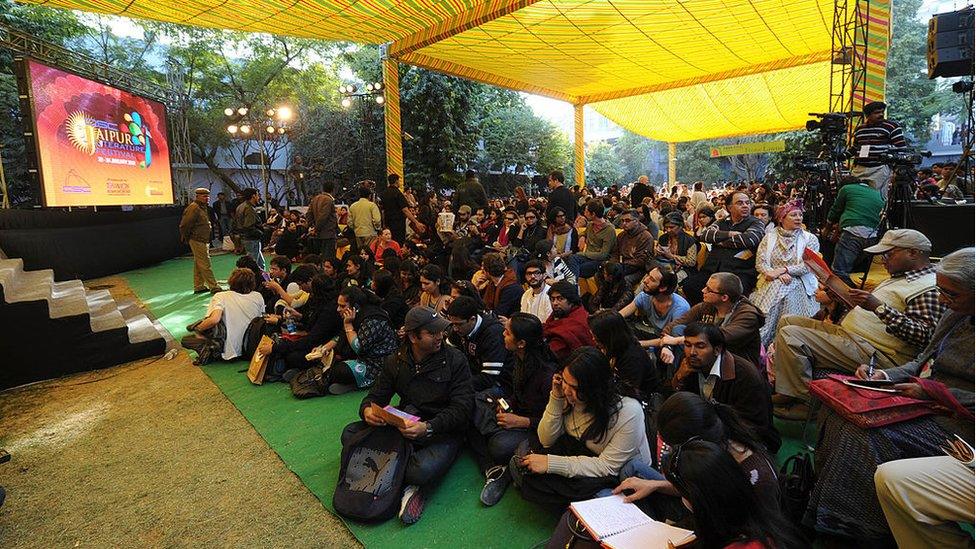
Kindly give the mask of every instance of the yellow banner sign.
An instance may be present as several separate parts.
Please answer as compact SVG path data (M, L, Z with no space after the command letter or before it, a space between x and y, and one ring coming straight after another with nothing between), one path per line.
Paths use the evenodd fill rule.
M757 154L771 152L781 152L785 150L785 140L776 140L778 141L749 143L733 145L710 147L710 157L714 158L719 157L749 154Z

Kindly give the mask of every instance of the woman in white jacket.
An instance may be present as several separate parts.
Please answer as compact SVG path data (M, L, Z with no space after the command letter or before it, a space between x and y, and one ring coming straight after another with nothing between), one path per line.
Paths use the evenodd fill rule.
M802 201L791 201L778 208L775 215L776 228L766 233L757 250L756 257L756 268L760 275L757 287L749 299L767 316L760 333L762 344L768 347L774 338L779 320L783 315L796 315L811 317L820 309L814 297L818 284L816 277L809 270L803 260L803 254L806 248L819 253L819 239L802 228L803 214Z
M643 409L636 399L621 396L614 381L610 365L605 356L593 347L583 347L573 352L563 370L554 376L548 404L537 428L538 442L521 447L513 458L511 470L516 485L527 500L563 504L593 497L601 491L614 486L622 467L634 457L649 463L651 455L645 428Z

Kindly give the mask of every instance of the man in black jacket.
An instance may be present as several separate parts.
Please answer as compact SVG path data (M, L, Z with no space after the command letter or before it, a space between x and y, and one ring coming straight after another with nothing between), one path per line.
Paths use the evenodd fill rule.
M755 287L758 275L755 266L755 253L765 234L764 224L757 218L751 215L752 201L745 192L733 192L726 198L726 208L729 212L729 217L711 225L704 230L700 238L701 241L712 245L707 260L700 271L686 279L683 286L685 296L692 305L702 301L701 291L710 276L717 272L729 272L738 276L743 284L743 295L749 295Z
M552 223L554 216L553 210L557 207L562 208L566 215L566 222L572 225L575 223L577 212L577 202L572 193L564 184L565 178L563 172L557 170L550 173L548 183L550 190L546 212L547 222Z
M364 421L347 425L342 436L344 441L368 426L383 426L387 423L371 409L372 403L382 407L391 403L394 394L399 395L399 409L420 417L420 421L408 422L407 426L399 429L402 435L413 443L413 451L407 465L405 476L406 487L399 514L402 523L411 524L418 521L424 509L425 495L434 483L445 475L454 461L462 445L466 431L472 419L474 400L469 367L462 353L456 349L443 345L444 332L451 323L431 308L416 306L407 313L404 325L406 340L400 350L387 358L383 368L360 407L360 415Z
M713 399L734 409L742 420L754 430L771 454L775 454L781 445L781 438L773 423L771 398L768 384L761 378L755 365L743 358L729 352L726 348L724 335L716 325L697 323L688 324L685 330L684 341L684 358L672 381L673 390L695 392L707 400Z
M475 392L480 391L498 384L510 393L511 388L510 354L506 349L504 343L504 326L493 316L480 313L476 302L471 297L461 296L453 301L446 311L447 316L452 325L452 330L448 337L450 344L461 350L467 358L472 374L472 382Z

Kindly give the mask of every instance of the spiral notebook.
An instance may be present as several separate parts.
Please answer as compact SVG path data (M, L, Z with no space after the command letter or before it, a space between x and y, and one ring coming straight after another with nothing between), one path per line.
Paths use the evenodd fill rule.
M656 521L647 516L634 503L626 503L622 495L611 496L572 503L570 509L582 523L593 538L600 541L603 546L612 549L667 549L669 542L676 547L694 540L694 532Z

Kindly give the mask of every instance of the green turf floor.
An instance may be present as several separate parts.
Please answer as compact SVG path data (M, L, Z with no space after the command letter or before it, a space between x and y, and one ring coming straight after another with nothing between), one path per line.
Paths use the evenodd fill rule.
M245 377L246 361L205 365L204 371L305 485L329 510L338 472L340 450L339 435L346 424L357 419L358 403L363 395L357 393L301 401L293 398L287 385L278 383L254 387ZM422 521L407 528L395 520L377 525L347 524L354 535L367 547L500 547L529 548L547 539L558 517L558 512L525 502L511 489L499 504L485 509L477 499L483 482L471 455L463 453L429 500ZM133 290L177 341L186 334L185 326L204 314L210 295L192 295L192 260L180 257L151 267L122 274ZM780 462L800 449L801 424L776 422L785 439L778 456ZM224 255L212 258L217 279L225 280L238 256Z

